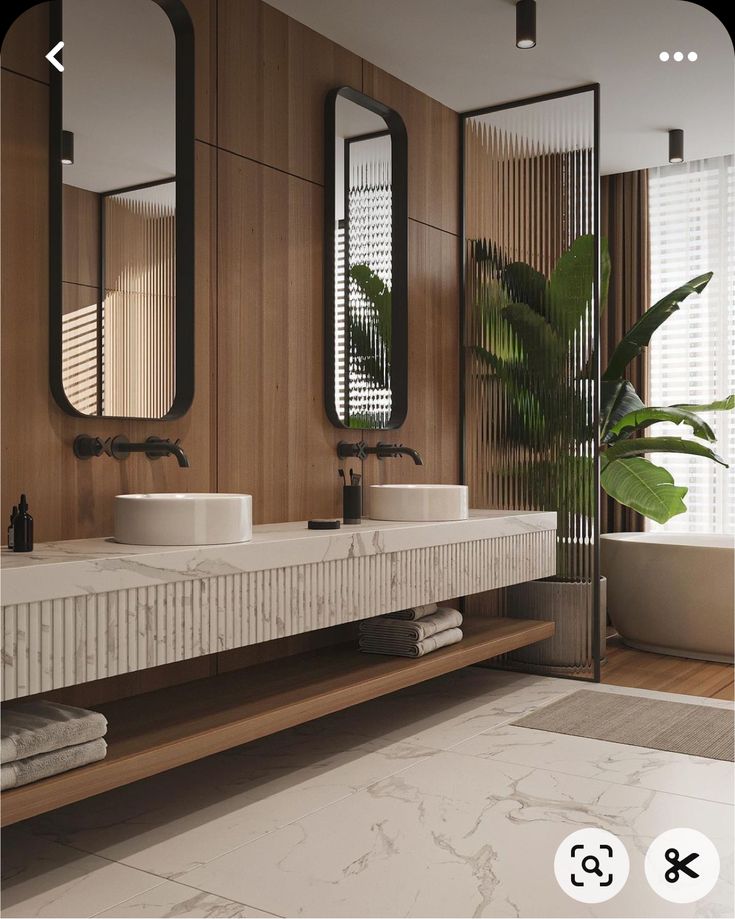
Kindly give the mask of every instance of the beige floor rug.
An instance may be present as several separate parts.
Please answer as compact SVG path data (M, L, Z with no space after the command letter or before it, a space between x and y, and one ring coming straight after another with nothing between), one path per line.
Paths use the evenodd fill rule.
M581 690L536 711L515 722L516 726L710 758L729 761L734 760L734 718L732 710L694 704L666 701L622 694Z

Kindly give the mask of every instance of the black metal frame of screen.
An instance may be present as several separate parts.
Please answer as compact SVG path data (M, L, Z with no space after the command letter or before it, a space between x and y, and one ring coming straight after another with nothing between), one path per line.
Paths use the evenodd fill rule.
M395 111L347 85L330 90L325 99L325 168L324 253L324 392L326 413L331 423L338 428L348 427L339 417L336 406L334 387L335 363L334 334L335 312L334 296L335 284L335 157L336 101L340 96L382 117L386 124L391 137L392 201L392 363L391 367L392 409L386 430L400 427L406 419L408 400L408 197L407 134L403 118Z
M482 115L588 92L593 94L594 195L593 218L596 238L594 271L595 291L593 306L593 327L595 331L595 345L592 362L597 396L594 409L594 428L599 431L600 417L600 355L599 351L600 331L600 183L599 160L600 136L600 83L591 83L568 89L534 96L459 113L459 138L460 154L459 177L460 231L459 242L460 288L459 353L460 391L459 395L460 409L459 439L460 481L466 485L466 459L465 450L466 418L465 389L466 383L465 336L466 282L466 223L465 130L467 120ZM601 637L600 606L600 508L599 482L600 468L599 438L594 438L593 465L595 482L594 495L592 590L592 680L600 683L601 673L600 641ZM589 682L590 677L555 673L555 676Z
M175 35L176 117L176 230L175 392L171 407L166 414L150 421L176 419L186 414L193 401L195 385L194 368L195 341L194 238L195 199L194 187L194 34L192 21L181 0L152 0L166 12ZM79 417L90 417L79 411L69 400L63 386L62 328L63 318L62 291L63 191L61 153L63 114L62 74L52 67L50 81L49 151L49 378L51 391L58 405L68 414ZM50 5L50 32L52 45L62 39L62 0L54 0ZM170 181L166 179L144 184L138 188Z

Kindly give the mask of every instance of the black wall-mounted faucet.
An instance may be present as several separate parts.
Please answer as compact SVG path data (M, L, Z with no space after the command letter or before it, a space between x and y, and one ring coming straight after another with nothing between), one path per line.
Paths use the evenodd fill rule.
M178 440L173 441L152 436L141 443L131 443L123 434L105 440L89 435L78 435L73 442L74 455L81 459L87 459L105 454L119 460L127 459L130 454L136 452L143 452L150 459L157 459L163 456L172 455L176 457L179 467L188 468L190 464L186 455Z
M375 446L369 446L363 441L355 443L344 441L340 441L337 446L337 452L340 459L355 457L363 461L369 455L376 455L379 460L404 455L410 456L416 465L423 465L423 460L420 454L414 449L401 444L379 443Z

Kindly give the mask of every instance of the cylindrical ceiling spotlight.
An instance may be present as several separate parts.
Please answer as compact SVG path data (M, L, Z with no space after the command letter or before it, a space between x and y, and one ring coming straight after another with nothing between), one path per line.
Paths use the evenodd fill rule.
M61 161L63 165L72 165L74 162L74 135L72 131L62 130L61 151Z
M682 163L684 160L684 133L682 129L673 129L668 131L669 137L669 163L673 164Z
M535 47L536 43L536 0L517 0L516 7L516 46L520 49L529 49Z

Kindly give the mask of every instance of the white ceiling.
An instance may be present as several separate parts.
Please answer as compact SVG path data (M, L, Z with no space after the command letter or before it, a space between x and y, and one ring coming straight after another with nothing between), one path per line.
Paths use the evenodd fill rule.
M515 48L515 0L269 0L270 4L459 112L592 82L601 83L601 172L612 173L664 164L667 160L667 130L676 127L685 130L685 155L689 160L731 153L735 148L735 55L726 28L706 8L687 0L537 0L537 47L523 52ZM661 63L657 55L663 50L697 51L698 61Z
M63 6L63 127L75 134L74 165L63 166L63 181L67 184L99 192L173 176L175 172L175 34L166 13L150 0L65 0Z

